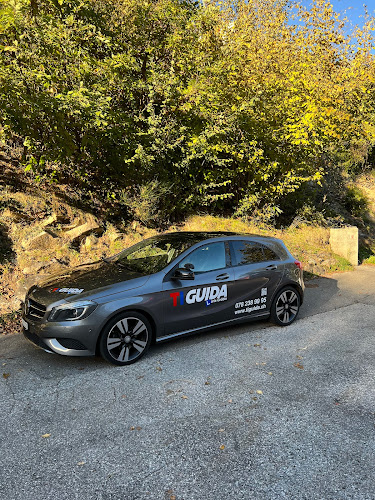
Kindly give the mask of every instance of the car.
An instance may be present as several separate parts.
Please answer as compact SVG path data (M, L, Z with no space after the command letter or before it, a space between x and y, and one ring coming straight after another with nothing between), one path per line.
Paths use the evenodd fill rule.
M162 234L146 239L124 250L117 255L74 268L61 275L52 276L29 289L26 295L22 316L23 333L28 340L47 351L69 356L100 355L114 365L127 365L139 360L147 351L152 342L162 342L170 339L242 322L270 318L276 325L289 326L297 317L304 295L303 269L300 261L293 257L281 240L264 236L226 232L176 232Z

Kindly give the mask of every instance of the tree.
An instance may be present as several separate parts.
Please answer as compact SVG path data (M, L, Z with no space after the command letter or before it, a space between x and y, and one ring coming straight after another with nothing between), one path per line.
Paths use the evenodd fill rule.
M177 216L202 206L209 210L249 215L268 206L276 213L283 199L307 183L319 183L328 169L340 162L348 170L363 159L374 143L374 58L371 51L373 41L371 20L348 36L345 20L324 0L314 0L310 9L284 0L246 0L198 3L187 0L2 0L0 7L0 102L3 134L6 140L19 141L24 147L24 163L36 176L68 180L87 198L98 197L129 216L136 215L134 207L140 197L149 196L161 217Z

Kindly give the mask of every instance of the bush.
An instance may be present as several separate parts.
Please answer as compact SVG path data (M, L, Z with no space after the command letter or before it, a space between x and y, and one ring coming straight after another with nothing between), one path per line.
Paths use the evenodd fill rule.
M364 194L361 189L354 185L349 185L346 191L344 201L344 206L353 216L358 217L362 217L366 216L369 206L368 200Z
M159 227L165 225L169 219L169 214L166 207L170 206L169 200L172 190L171 185L160 183L157 179L137 187L131 191L123 191L120 200L122 205L126 207L130 218L139 221L146 226L151 227Z

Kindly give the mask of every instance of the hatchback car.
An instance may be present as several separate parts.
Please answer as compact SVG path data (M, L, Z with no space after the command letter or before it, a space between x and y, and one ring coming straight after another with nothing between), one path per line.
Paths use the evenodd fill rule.
M176 337L245 321L269 318L278 325L287 326L295 320L303 300L304 287L301 263L292 256L282 241L275 238L231 233L179 232L160 235L144 240L112 257L77 267L61 275L51 277L36 286L31 287L26 296L22 320L24 334L30 341L47 351L69 356L82 356L100 354L108 361L117 365L126 365L139 360L153 342L162 342Z

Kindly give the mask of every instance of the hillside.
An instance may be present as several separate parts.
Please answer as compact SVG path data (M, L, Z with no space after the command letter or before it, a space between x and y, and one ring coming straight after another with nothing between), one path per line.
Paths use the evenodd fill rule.
M159 231L221 229L279 236L305 265L306 277L349 268L349 263L330 252L329 228L355 224L360 230L360 261L375 261L375 98L374 18L363 10L362 23L355 26L328 1L314 0L308 5L282 0L199 2L192 0L78 0L60 1L30 0L0 1L0 314L4 332L14 331L20 305L28 286L47 275L115 252Z
M67 268L114 254L140 240L163 230L171 231L186 230L205 230L209 231L226 230L244 233L248 232L275 236L283 239L294 255L303 262L306 277L350 269L350 264L331 252L329 245L329 225L297 217L285 228L272 226L256 219L248 220L221 217L204 214L193 215L177 224L171 224L163 228L148 228L138 221L110 220L95 207L90 211L80 205L76 192L69 202L68 192L65 187L43 183L37 184L16 162L2 161L0 179L2 187L0 191L0 314L3 333L18 330L17 318L19 309L27 288L47 275L62 272ZM362 212L363 218L345 213L348 220L360 227L361 241L361 260L375 263L375 246L374 242L375 224L375 177L369 174L361 176L351 188L364 205ZM338 222L343 219L342 215L337 218Z

